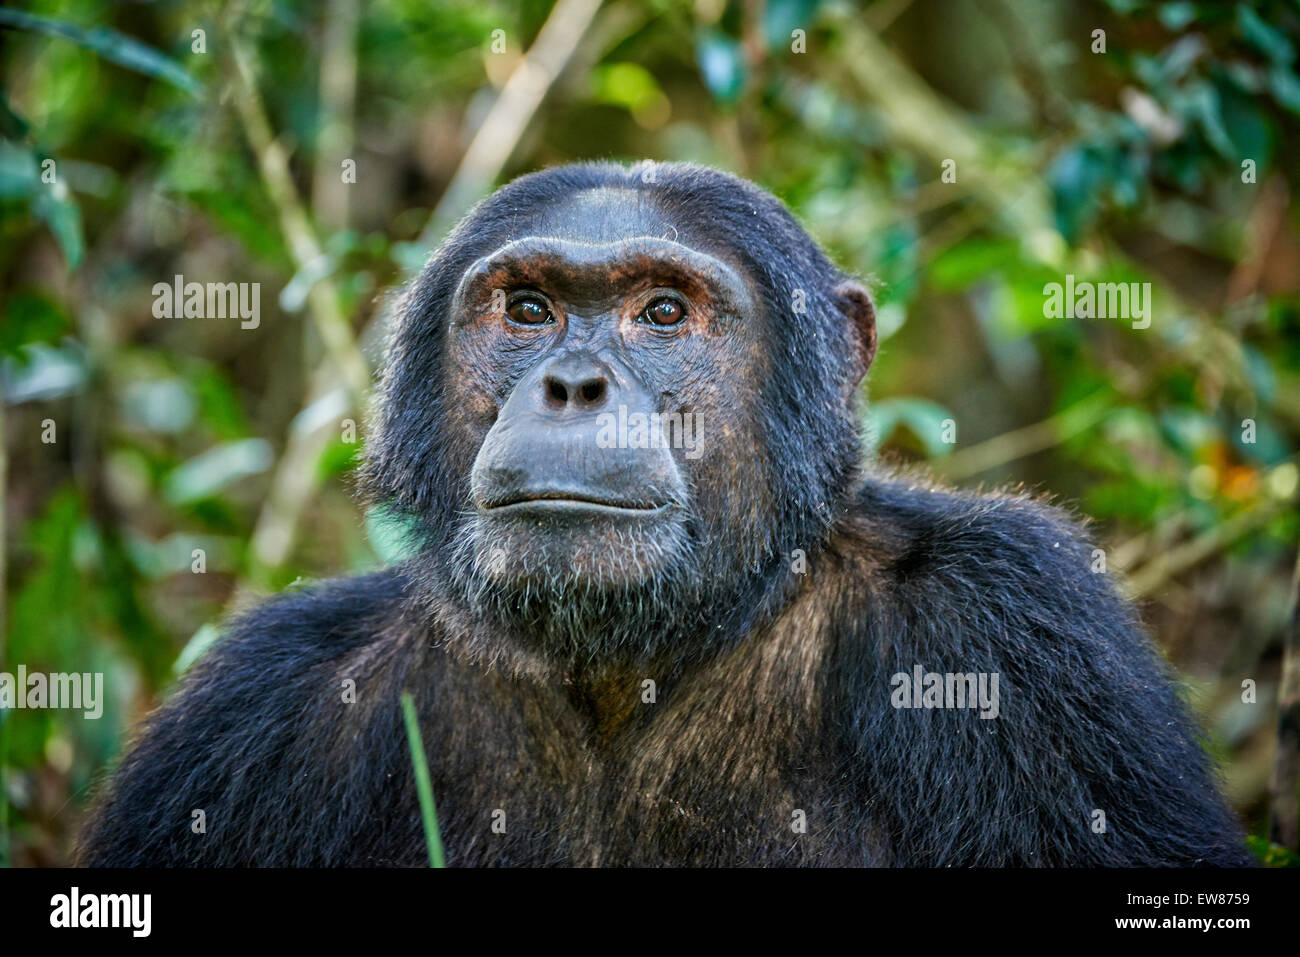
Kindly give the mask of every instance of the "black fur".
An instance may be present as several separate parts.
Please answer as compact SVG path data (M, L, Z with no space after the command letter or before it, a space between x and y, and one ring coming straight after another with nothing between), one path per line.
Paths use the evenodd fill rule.
M457 865L1238 865L1248 860L1174 680L1105 576L1091 572L1090 545L1061 512L1019 496L962 494L880 471L863 474L852 389L859 375L835 288L845 280L777 201L744 181L698 167L657 166L653 183L621 167L601 164L548 171L518 180L486 201L453 233L413 288L394 340L367 480L374 498L397 505L419 523L419 554L398 568L280 596L245 615L148 723L101 798L82 838L81 861L91 865L419 865L427 860L398 696L410 689L418 706L448 862ZM462 551L474 435L453 425L444 349L449 298L459 277L487 250L542 229L617 233L621 224L563 216L574 197L601 186L637 190L647 214L689 245L726 251L761 293L771 375L743 386L757 391L762 449L744 464L737 499L764 493L772 505L759 521L724 525L703 505L690 527L695 549L665 581L618 589L566 587L522 597L494 592ZM970 709L900 710L891 706L891 675L925 671L1000 674L1000 717L985 721ZM794 289L806 293L807 314L786 316ZM193 810L205 810L207 833L191 831ZM806 551L807 573L791 567L793 549ZM645 680L655 681L656 703L641 701ZM1092 831L1094 811L1105 812L1106 832ZM347 680L356 683L356 703L342 700ZM806 833L790 827L802 811Z

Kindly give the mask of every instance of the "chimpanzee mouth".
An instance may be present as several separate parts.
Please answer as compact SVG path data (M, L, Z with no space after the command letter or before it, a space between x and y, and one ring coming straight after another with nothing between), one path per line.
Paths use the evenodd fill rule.
M647 517L664 513L673 508L673 503L623 499L570 490L543 490L533 492L509 494L496 500L480 503L480 511L487 513L503 514L529 512L537 514L575 514L588 513Z

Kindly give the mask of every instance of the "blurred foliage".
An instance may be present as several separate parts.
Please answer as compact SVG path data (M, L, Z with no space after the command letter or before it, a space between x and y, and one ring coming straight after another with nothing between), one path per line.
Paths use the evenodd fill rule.
M811 0L608 0L509 156L503 177L580 158L691 160L734 170L778 193L842 264L873 282L881 340L866 428L886 462L924 461L953 480L1046 489L1092 518L1112 568L1137 585L1152 632L1185 676L1238 805L1257 834L1265 834L1284 623L1296 538L1297 443L1300 439L1300 242L1292 197L1300 174L1300 6L1290 0L1242 4L983 0L854 3ZM42 0L0 10L0 376L7 467L4 524L7 639L0 670L104 671L108 693L102 720L62 711L0 712L4 862L63 863L92 779L120 749L124 732L208 646L233 601L304 578L366 570L401 553L401 531L351 501L349 472L364 441L364 418L313 374L327 360L310 297L327 283L373 366L391 289L429 250L420 240L491 104L552 11L544 0L199 3ZM262 283L261 322L154 318L152 286L181 274L188 280ZM239 47L322 254L304 263L240 109ZM1143 330L1123 319L1047 318L1044 286L1077 281L1152 283L1154 320ZM294 440L324 422L334 437L310 450L308 486L282 497L298 514L284 560L262 561L254 530L278 515L273 482ZM332 80L350 81L349 60L325 56L338 31L355 55L354 111L339 116ZM337 213L339 165L326 143L340 122L357 175ZM1295 857L1257 837L1257 854L1279 865ZM1258 683L1258 703L1241 702L1242 680Z

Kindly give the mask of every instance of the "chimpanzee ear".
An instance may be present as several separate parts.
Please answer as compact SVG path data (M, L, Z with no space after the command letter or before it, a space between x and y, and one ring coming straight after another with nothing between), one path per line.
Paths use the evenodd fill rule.
M834 287L833 294L840 311L850 322L850 328L856 344L859 370L857 376L858 380L865 374L875 356L877 344L875 316L872 301L865 286L854 280L844 280Z

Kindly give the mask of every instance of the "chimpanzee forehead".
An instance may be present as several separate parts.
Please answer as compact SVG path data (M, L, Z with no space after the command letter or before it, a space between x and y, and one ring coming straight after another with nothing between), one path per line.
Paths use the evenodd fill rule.
M531 235L546 236L588 243L608 243L644 237L678 240L684 230L683 225L676 222L657 205L650 191L635 188L603 186L578 190L539 210L528 231Z

